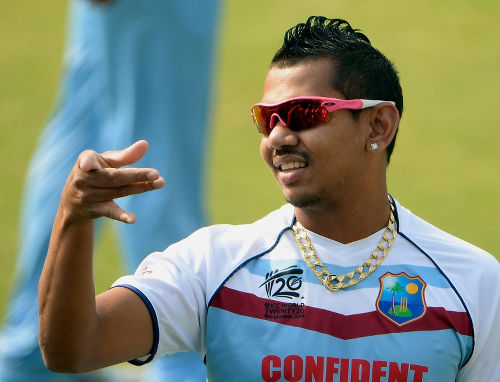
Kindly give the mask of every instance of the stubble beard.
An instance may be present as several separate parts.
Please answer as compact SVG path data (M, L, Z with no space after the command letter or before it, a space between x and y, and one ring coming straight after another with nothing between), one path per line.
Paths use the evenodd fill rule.
M300 196L294 198L293 196L287 197L285 194L285 200L289 203L295 207L300 208L306 208L316 206L322 203L323 197L320 192L315 194L308 194Z
M288 196L284 195L286 201L295 207L305 209L311 208L313 209L320 208L324 210L336 210L339 205L338 200L333 199L328 196L325 190L320 191L315 193L311 193L303 195L299 195L294 197L293 195Z

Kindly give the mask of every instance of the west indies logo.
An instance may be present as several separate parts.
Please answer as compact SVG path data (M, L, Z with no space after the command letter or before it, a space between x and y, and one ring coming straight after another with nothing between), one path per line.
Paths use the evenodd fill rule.
M426 306L424 294L426 284L419 276L411 277L404 272L395 274L389 272L380 277L380 289L376 305L378 311L385 317L397 325L402 326L423 317L426 311Z

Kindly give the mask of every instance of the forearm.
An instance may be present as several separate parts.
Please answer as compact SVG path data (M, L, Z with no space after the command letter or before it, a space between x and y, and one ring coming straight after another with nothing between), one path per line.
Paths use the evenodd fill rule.
M98 323L96 311L92 264L93 246L93 220L87 219L72 219L60 208L57 213L47 256L39 284L39 303L40 323L39 340L44 359L48 367L55 371L79 372L83 369L89 354L91 354Z
M40 344L44 361L50 370L62 372L83 372L145 355L151 349L152 339L151 319L145 305L133 292L120 288L106 292L96 300L93 279L93 226L95 218L106 217L128 223L135 223L135 214L122 210L113 200L117 198L161 188L165 182L156 170L145 168L120 168L138 161L145 153L148 146L146 141L139 141L124 149L98 154L92 151L82 152L69 176L61 195L61 200L54 224L47 256L39 284Z

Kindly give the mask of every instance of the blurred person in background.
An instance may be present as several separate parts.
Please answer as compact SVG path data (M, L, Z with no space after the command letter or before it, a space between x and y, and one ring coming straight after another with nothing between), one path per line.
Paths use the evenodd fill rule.
M115 226L127 270L134 270L146 254L175 242L206 223L202 191L209 118L214 55L214 42L217 32L220 0L203 1L187 0L113 0L107 1L73 0L70 5L67 43L64 61L64 70L57 107L41 136L27 175L23 204L15 283L8 305L6 320L0 335L0 381L105 381L106 374L95 373L72 376L51 373L44 365L38 343L38 319L37 286L47 251L52 226L62 188L79 152L88 148L101 152L105 148L120 148L142 138L155 143L140 164L148 168L154 163L161 163L159 168L169 183L168 189L149 198L132 197L124 200L127 208L138 212L138 222L132 227L122 224ZM205 367L199 354L188 352L165 357L157 361L142 374L146 381L205 381Z

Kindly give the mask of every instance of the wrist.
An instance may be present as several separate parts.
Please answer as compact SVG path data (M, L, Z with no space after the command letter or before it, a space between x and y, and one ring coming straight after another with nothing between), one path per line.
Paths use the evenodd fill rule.
M54 225L58 225L62 228L66 229L70 227L80 227L93 226L93 222L94 218L82 215L73 209L60 205L58 209L54 223Z

